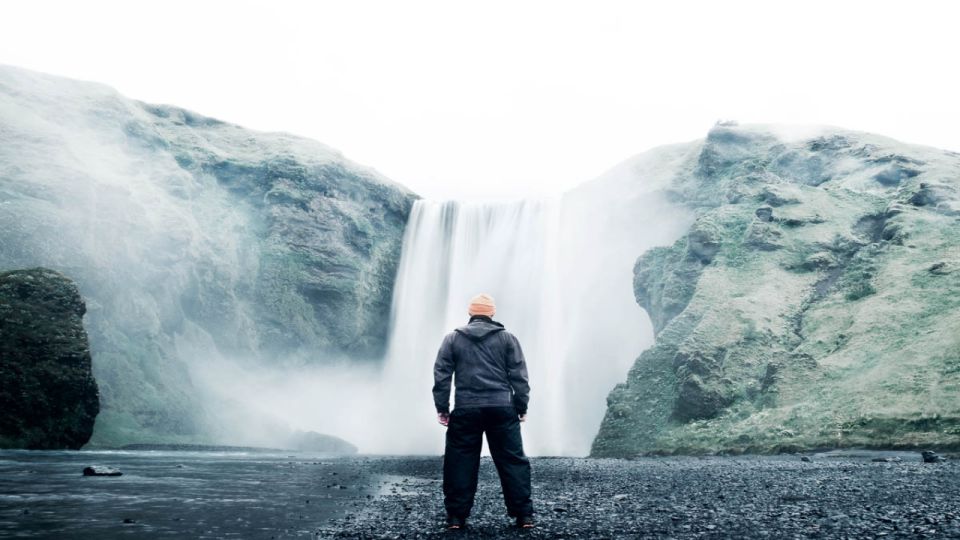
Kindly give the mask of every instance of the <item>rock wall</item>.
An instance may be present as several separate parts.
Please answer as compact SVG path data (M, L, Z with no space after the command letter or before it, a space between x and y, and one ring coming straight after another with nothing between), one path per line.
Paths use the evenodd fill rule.
M378 361L384 352L393 284L406 220L415 195L372 170L352 163L327 146L289 134L256 132L174 107L150 105L127 99L108 87L0 66L0 268L44 266L63 271L75 279L88 305L87 324L103 406L92 443L102 445L137 443L232 443L213 433L223 422L216 416L231 406L213 400L194 374L195 367L220 362L242 365L301 366L348 361Z
M591 450L594 456L629 456L652 453L776 452L839 447L917 448L960 447L960 154L907 145L881 137L832 129L793 134L773 127L718 125L709 133L698 154L677 168L670 195L698 212L688 234L672 246L651 249L636 262L634 286L637 302L649 312L656 334L656 344L641 355L624 381L609 394L607 413Z
M47 269L37 268L0 273L0 411L0 448L57 449L78 449L90 439L99 407L99 392L92 373L89 345L82 321L86 309L76 285L64 275Z

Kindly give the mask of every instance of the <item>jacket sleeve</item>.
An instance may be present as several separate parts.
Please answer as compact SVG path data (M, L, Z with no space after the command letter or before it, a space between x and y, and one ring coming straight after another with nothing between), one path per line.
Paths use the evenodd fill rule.
M453 340L455 336L452 332L444 338L438 352L434 367L434 385L432 390L435 406L438 413L448 413L451 384L455 367L455 362L453 356Z
M507 371L508 379L513 390L513 402L518 414L522 415L526 414L529 401L530 388L527 368L524 356L519 342L516 337L510 334L508 338L507 355Z

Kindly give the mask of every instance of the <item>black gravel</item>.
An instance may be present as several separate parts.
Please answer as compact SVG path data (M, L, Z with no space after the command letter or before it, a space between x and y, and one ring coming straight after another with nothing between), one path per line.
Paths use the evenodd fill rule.
M655 458L632 460L553 458L533 458L534 499L538 529L524 531L513 528L505 512L494 467L487 457L482 461L480 488L468 531L448 532L444 529L440 457L329 457L259 453L144 451L118 452L0 451L0 538L35 538L80 540L176 538L306 539L313 538L672 538L683 539L770 538L960 538L960 460L924 464L919 453L844 453L829 455L763 457ZM84 477L81 470L88 465L115 466L124 473L118 477Z
M537 529L515 530L505 512L494 467L487 457L481 464L481 482L474 511L466 531L444 530L439 458L378 458L366 462L367 472L380 476L378 493L357 511L317 530L318 536L333 538L683 538L712 539L739 538L960 538L960 463L954 460L935 464L923 464L919 454L898 454L904 461L874 462L877 454L814 456L807 463L798 456L755 457L661 458L626 460L563 458L533 458L534 488Z

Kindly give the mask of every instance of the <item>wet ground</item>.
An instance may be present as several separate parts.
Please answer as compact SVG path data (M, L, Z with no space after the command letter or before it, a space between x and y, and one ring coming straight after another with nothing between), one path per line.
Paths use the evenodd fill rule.
M110 539L115 538L211 538L315 538L318 527L333 518L345 515L367 501L372 489L371 475L364 473L363 459L332 459L302 454L243 452L121 451L92 452L0 451L0 538ZM119 477L84 477L81 472L86 465L118 467L124 474Z
M484 457L477 503L467 531L444 531L439 457L367 457L329 458L248 453L146 452L113 453L0 451L0 537L73 538L502 538L960 538L960 461L924 465L917 453L813 455L808 463L799 456L604 460L561 458L533 458L534 490L538 529L517 531L506 517L493 464ZM91 464L115 466L126 472L123 477L83 478L82 467ZM873 462L877 456L902 458L901 462Z

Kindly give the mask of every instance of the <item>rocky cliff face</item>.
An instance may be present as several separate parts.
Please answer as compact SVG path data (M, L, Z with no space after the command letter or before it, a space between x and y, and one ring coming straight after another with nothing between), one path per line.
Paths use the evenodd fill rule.
M649 312L656 334L656 344L641 354L624 382L609 394L607 412L591 452L597 456L627 456L645 453L770 452L830 447L960 447L960 154L907 145L881 137L832 129L793 135L766 126L717 126L676 169L669 192L673 199L698 213L687 235L672 246L652 249L637 260L634 284L637 301Z
M59 449L78 449L90 439L99 407L99 395L97 385L93 377L87 336L82 323L85 305L75 284L62 274L46 269L39 268L0 273L0 411L0 448Z
M45 265L65 272L75 279L87 303L94 372L100 384L103 407L92 443L110 445L140 442L232 442L208 439L222 403L215 405L193 375L195 367L222 360L236 364L317 365L346 358L378 360L385 348L389 309L404 225L415 195L317 142L281 133L259 133L173 107L149 105L127 99L106 87L0 66L0 269Z

